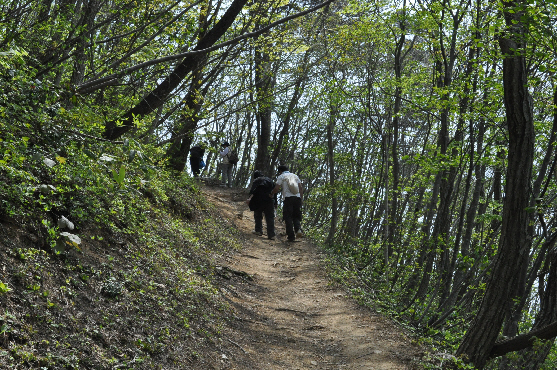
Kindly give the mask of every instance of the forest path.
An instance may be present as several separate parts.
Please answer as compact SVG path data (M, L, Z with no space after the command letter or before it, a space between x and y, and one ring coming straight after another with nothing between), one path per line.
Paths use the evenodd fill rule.
M227 340L240 348L246 357L246 361L232 361L234 369L414 369L418 368L413 360L419 357L419 351L394 323L370 310L359 306L339 288L331 286L322 265L317 248L304 238L294 243L287 243L283 221L276 220L277 238L274 242L265 237L252 234L254 227L253 214L244 202L247 198L247 190L216 187L204 187L203 191L211 202L222 211L224 217L230 219L243 234L244 244L240 252L229 257L223 268L234 274L240 272L249 274L253 279L230 279L229 291L224 292L235 311L234 329Z

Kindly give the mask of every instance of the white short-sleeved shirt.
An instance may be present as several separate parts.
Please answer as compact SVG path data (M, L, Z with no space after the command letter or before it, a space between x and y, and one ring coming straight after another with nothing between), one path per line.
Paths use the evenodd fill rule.
M278 177L276 183L277 185L281 186L282 192L282 194L284 198L296 196L297 197L301 197L299 192L296 194L294 194L290 191L286 177L289 176L294 176L297 183L297 184L301 184L301 181L297 175L293 174L288 171L284 171Z
M222 163L225 164L229 164L228 154L229 152L229 147L225 147L219 154L221 155L222 159Z

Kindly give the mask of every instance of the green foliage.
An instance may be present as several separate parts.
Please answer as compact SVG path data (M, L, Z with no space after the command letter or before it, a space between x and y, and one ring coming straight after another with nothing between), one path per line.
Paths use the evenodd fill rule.
M32 209L27 213L11 204L16 219L41 227L47 244L63 240L66 246L77 242L76 235L58 228L49 218L51 210L68 209L67 217L75 222L76 231L80 236L80 251L74 245L60 253L53 253L43 249L18 246L2 260L12 261L13 273L7 272L18 288L1 294L17 294L23 303L17 308L21 314L35 319L1 320L2 334L22 341L22 345L10 346L0 359L8 367L26 363L36 367L43 366L73 368L92 366L135 368L139 366L154 367L161 353L169 354L180 363L194 354L175 347L178 342L198 346L200 339L208 348L217 340L228 306L220 301L218 291L213 284L212 257L215 250L226 250L239 246L224 230L232 229L206 214L197 221L199 208L207 212L210 208L200 196L195 184L188 176L175 176L137 156L129 161L129 150L88 147L98 153L92 158L77 146L69 145L63 161L58 159L53 167L39 167L49 173L49 183L55 185L33 193L28 203ZM145 181L139 181L126 177L120 187L112 177L113 163L124 159L128 169ZM93 297L96 312L82 317L58 315L58 311L86 310ZM121 347L104 346L107 336L121 331ZM124 331L132 325L143 333L129 339ZM99 356L83 356L93 342ZM130 243L123 250L114 239L114 234ZM22 330L24 322L32 322L40 331ZM80 348L81 356L75 357L69 355L68 348ZM94 261L99 255L106 261L101 264ZM152 149L143 147L135 150L147 153ZM39 338L46 338L51 344L39 343ZM102 155L109 156L115 160L100 159ZM203 357L202 350L194 356ZM61 337L56 332L68 333Z
M1 238L0 259L9 265L5 276L0 283L0 297L17 297L18 319L1 318L0 335L8 339L0 350L0 362L7 368L94 368L154 368L161 353L171 354L178 364L190 361L191 351L175 347L178 340L196 349L200 342L192 337L200 333L209 349L217 339L228 307L219 297L213 282L213 251L239 247L236 241L223 230L232 232L231 227L207 215L202 216L209 221L198 223L199 208L208 212L209 206L199 195L196 183L185 174L170 173L165 168L165 149L130 138L112 144L99 139L100 122L93 108L77 98L62 102L61 89L45 81L39 84L33 80L33 70L24 65L25 54L2 60L0 68L17 68L12 75L2 73L0 101L0 221L20 225L23 236ZM107 337L122 332L122 346L105 346ZM93 303L96 311L80 317L59 312L88 311ZM130 339L124 331L133 325L143 333ZM63 216L72 222L74 229L63 228L58 220ZM93 356L84 354L91 350L91 343L97 353ZM14 239L15 246L10 249L7 242ZM117 317L123 312L130 313L125 318ZM195 356L202 357L204 352L198 350ZM121 239L129 243L122 249ZM93 327L90 319L101 324Z
M0 294L4 294L10 292L12 289L7 285L1 281L0 282Z

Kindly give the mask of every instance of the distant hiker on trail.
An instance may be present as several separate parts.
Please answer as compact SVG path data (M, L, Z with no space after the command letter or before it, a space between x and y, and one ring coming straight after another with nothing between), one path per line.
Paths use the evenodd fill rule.
M219 153L221 157L221 163L222 185L220 186L228 186L230 189L232 186L232 170L233 164L229 162L230 148L230 144L226 141L221 144L222 149Z
M198 177L202 168L204 167L203 157L205 152L205 145L203 142L192 147L189 152L190 154L190 166L194 177Z
M286 226L287 237L289 242L294 242L296 238L302 236L301 222L302 218L302 211L301 211L303 196L303 186L298 176L288 171L288 167L284 165L280 165L278 168L278 176L275 187L271 192L269 197L272 197L282 189L283 203L283 216Z
M267 177L260 171L255 170L252 176L254 180L250 192L249 191L250 196L246 202L249 206L250 210L254 212L255 230L253 233L260 236L263 235L263 225L262 227L263 214L265 214L265 219L268 239L275 240L275 233L274 224L275 210L277 206L277 198L276 194L270 197L271 191L275 188L275 184L273 180Z

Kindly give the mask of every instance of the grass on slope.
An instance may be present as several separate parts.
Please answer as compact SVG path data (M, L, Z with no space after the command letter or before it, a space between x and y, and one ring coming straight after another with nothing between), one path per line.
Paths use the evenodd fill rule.
M221 328L230 312L221 300L213 280L215 276L214 260L218 254L237 247L232 225L218 217L200 195L192 180L183 175L177 178L168 176L155 187L130 191L107 187L105 193L97 187L80 185L78 191L62 190L69 182L47 168L51 173L43 178L36 175L28 185L34 188L27 196L16 193L21 184L13 172L0 171L4 201L0 215L0 369L175 369L216 367L220 360L209 355L218 347ZM55 222L62 214L75 223L75 229L69 232L82 239L78 245L61 236L62 231ZM52 191L38 192L40 182L52 185ZM62 239L65 251L60 253L55 250Z

